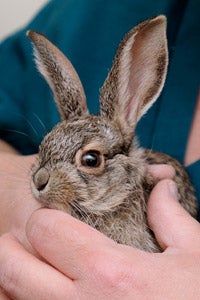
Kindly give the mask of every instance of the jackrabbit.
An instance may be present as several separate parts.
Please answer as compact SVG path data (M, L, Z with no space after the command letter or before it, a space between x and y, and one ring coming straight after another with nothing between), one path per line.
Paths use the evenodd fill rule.
M167 155L139 147L134 132L137 122L148 110L158 97L164 85L168 62L168 55L166 33L166 19L163 15L143 22L132 29L124 38L119 46L111 69L100 92L100 115L90 115L87 110L85 94L78 75L69 61L55 46L42 35L33 31L26 33L34 45L36 61L39 70L43 75L53 91L62 120L44 139L40 145L38 163L33 167L31 185L34 196L43 206L63 210L94 227L119 243L125 244L151 252L157 252L161 251L148 225L146 215L146 203L150 192L155 184L154 180L147 170L147 164L157 164L164 163L172 165L176 171L175 181L178 187L179 201L192 216L196 217L197 207L193 188L186 173L181 165L175 160Z

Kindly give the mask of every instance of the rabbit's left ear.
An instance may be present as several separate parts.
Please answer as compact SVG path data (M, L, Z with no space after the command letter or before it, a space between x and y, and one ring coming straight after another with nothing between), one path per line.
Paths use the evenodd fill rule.
M163 15L158 17L145 21L134 28L127 34L121 43L116 54L112 68L102 88L100 96L101 114L102 115L112 121L118 122L122 132L127 140L127 144L131 143L133 136L135 127L138 121L152 105L158 97L163 87L166 76L168 61L168 55L166 33L166 19Z
M86 100L85 93L78 75L74 68L70 62L59 49L41 34L34 31L28 31L27 35L33 43L36 63L39 70L46 80L51 88L54 94L55 100L57 104L61 117L63 120L82 115L87 114Z

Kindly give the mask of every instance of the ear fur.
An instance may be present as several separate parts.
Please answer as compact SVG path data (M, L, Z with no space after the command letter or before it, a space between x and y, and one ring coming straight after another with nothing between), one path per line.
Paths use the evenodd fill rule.
M132 29L125 37L120 44L117 52L110 72L102 88L100 96L101 114L102 115L110 120L117 121L127 141L129 145L133 137L135 127L138 121L146 112L157 99L163 87L166 77L168 61L168 55L166 33L166 18L162 15L141 23Z
M28 31L27 35L31 40L34 46L34 50L36 63L38 68L40 72L44 77L53 91L56 102L62 119L67 119L71 118L75 116L80 116L87 113L86 100L85 94L80 80L78 75L70 62L58 48L56 47L42 35L34 31Z

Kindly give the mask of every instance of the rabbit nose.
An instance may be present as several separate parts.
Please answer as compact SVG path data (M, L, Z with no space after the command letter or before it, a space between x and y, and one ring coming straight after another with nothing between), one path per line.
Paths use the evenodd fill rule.
M38 170L33 177L33 181L35 186L38 191L43 191L47 185L49 181L50 175L46 168L42 168Z

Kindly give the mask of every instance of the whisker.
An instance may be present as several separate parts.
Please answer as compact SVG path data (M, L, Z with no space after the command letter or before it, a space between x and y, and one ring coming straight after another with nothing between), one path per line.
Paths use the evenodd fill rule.
M27 118L25 115L16 113L14 114L18 116L21 118L28 124L35 134L36 136L40 136L39 135L37 131L31 123Z
M71 205L72 209L75 209L75 213L77 211L80 216L81 216L83 221L87 224L93 227L94 227L94 223L92 221L90 217L80 206L77 202L72 202L74 203L70 203L70 207Z
M8 129L3 129L3 131L8 132L16 133L24 136L30 139L33 143L38 144L38 138L42 138L40 132L39 133L36 129L27 118L27 117L22 114L17 113L13 112L13 115L17 116L22 119L26 122L33 132L34 134L33 136L28 134L28 133L13 129L7 128ZM45 130L46 133L46 129L44 125L37 115L35 114L34 113L35 119L36 117L38 121ZM37 138L33 138L34 135Z
M37 163L38 158L36 157L38 156L35 156L35 160L33 159L32 163L28 163L27 165L27 161L23 159L20 159L19 162L16 158L15 163L15 169L17 169L17 168L21 170L26 172L26 175L29 175L31 172L32 166L36 163ZM8 165L10 165L12 161L12 157L9 155L7 155L4 157L4 161L8 163Z
M25 175L28 176L32 173L31 172L32 165L28 164L30 165L25 164L27 163L22 160L21 163L22 164L17 164L17 167L21 169L23 171L25 171ZM34 165L34 162L33 163Z
M28 137L29 137L29 135L23 132L17 130L11 129L4 129L4 131L8 132L15 133Z
M44 123L41 119L37 114L33 113L34 117L37 119L44 131L44 135L48 134L47 133L47 129Z
M24 162L22 160L20 165L18 162L15 167L15 169L20 170L21 170L25 173L23 175L25 176L23 177L28 176L29 176L31 172L31 167L30 165L26 166L28 165ZM9 171L10 170L6 170L6 172L4 171L0 171L0 174L5 175L9 174L17 176L16 175L15 170ZM12 162L11 161L10 158L7 158L5 156L5 160L7 159L8 163Z
M22 135L29 139L29 140L33 142L33 144L37 144L37 141L32 137L30 137L30 135L24 132L18 130L5 128L1 131L7 132L16 133L20 135Z
M0 191L3 192L16 191L16 189L14 188L0 188Z
M29 181L28 180L24 178L25 179L20 179L13 176L4 176L6 177L2 180L1 181L0 185L1 187L3 183L6 182L8 182L6 181L11 179L15 181L15 182L24 183L29 183Z

